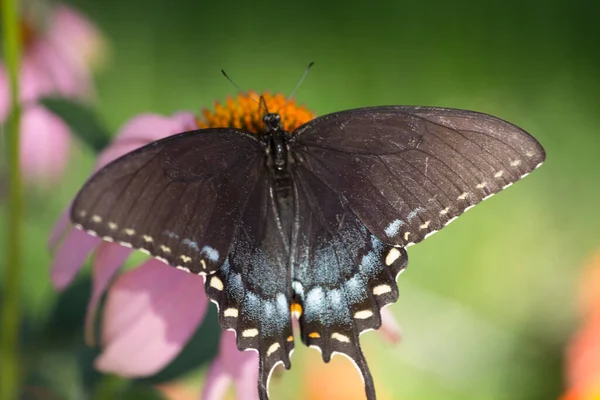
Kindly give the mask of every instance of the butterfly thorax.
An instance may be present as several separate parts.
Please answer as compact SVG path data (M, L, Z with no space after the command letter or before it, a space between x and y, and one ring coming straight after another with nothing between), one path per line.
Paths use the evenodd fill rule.
M265 137L268 142L268 153L270 158L269 163L276 169L280 171L286 170L287 164L287 154L286 133L282 128L280 115L275 113L267 113L263 118L265 126Z
M280 228L286 242L290 241L292 228L294 199L293 192L293 183L289 168L290 166L287 140L289 135L282 127L279 114L273 113L267 113L263 118L265 126L264 138L267 144L267 166L270 172L276 211L278 218Z

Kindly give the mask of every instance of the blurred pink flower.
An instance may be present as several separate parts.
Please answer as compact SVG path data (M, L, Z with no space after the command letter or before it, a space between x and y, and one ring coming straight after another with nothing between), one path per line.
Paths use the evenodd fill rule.
M53 181L61 175L66 165L70 142L68 127L59 119L35 104L38 100L45 96L54 95L81 100L89 99L92 95L91 65L104 54L104 41L94 26L81 15L64 5L59 5L51 10L44 30L37 29L28 14L23 15L21 23L22 39L24 48L19 80L20 92L20 101L23 107L22 142L22 160L24 175L29 181L42 182ZM10 111L10 97L8 79L4 65L0 62L0 124L4 123ZM45 127L40 130L36 127Z
M199 276L183 273L154 259L150 259L139 266L120 275L109 288L101 326L101 340L102 352L96 360L96 367L101 370L129 377L148 376L160 371L181 351L204 317L209 302L204 292L204 280ZM70 226L67 209L56 223L49 240L50 247L56 250L51 272L52 283L60 291L70 284L90 253L94 252L92 294L89 301L86 322L86 334L88 342L93 340L92 334L96 310L103 293L108 287L119 269L131 253L131 249L112 242L106 242ZM242 352L238 350L233 332L224 332L221 339L219 354L210 367L203 392L203 399L213 400L222 399L230 383L234 383L238 393L244 393L244 399L257 397L258 358L255 352ZM169 117L150 114L141 115L126 123L111 145L101 153L95 167L96 171L113 160L135 149L151 142L176 133L198 128L194 114L183 112ZM399 327L388 310L382 310L383 325L380 331L387 340L394 342L400 338Z

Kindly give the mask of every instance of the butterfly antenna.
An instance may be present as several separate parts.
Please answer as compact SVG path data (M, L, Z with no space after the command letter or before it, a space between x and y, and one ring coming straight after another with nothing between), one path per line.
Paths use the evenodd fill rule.
M269 112L266 102L263 96L260 96L259 107L259 113L261 109L264 109L266 114L270 113Z
M237 88L239 92L240 92L258 104L259 104L259 108L261 104L262 103L249 95L246 91L242 90L239 85L236 84L226 73L223 69L221 71L225 78L233 85Z
M310 69L314 64L314 62L310 62L304 71L304 72L302 76L297 84L293 90L288 97L286 101L286 103L292 98L295 93L307 76Z

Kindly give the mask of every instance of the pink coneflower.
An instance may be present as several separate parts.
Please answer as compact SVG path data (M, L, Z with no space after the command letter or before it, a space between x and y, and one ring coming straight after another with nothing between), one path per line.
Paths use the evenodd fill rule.
M92 95L91 67L104 54L104 42L95 27L81 15L64 5L58 5L46 15L46 20L41 23L27 12L23 13L21 21L22 43L24 48L19 80L20 92L20 99L23 109L21 132L21 157L24 175L28 181L42 183L55 181L62 175L68 159L70 144L69 130L62 120L53 115L36 103L42 98L51 95L80 100L89 99ZM0 124L4 124L10 109L7 75L4 66L0 62Z
M209 302L204 292L203 278L182 272L151 258L139 266L122 274L109 286L113 278L132 250L112 242L103 242L98 238L69 226L66 211L56 224L49 243L56 251L52 269L52 281L59 290L68 286L89 255L93 251L93 285L86 324L87 340L93 340L92 335L96 309L103 292L108 288L106 304L101 320L101 340L102 352L96 361L96 368L129 377L147 376L156 373L169 363L181 350L203 319ZM110 146L101 153L96 166L97 170L111 161L135 149L158 139L184 131L211 126L260 126L261 120L252 120L252 114L256 114L256 105L245 96L240 96L237 101L229 100L225 106L217 105L214 113L206 111L201 119L190 113L181 113L168 117L149 114L138 116L126 124ZM203 392L203 398L209 400L221 399L230 384L234 384L239 397L246 399L257 398L258 356L253 352L239 352L232 332L224 332L221 338L219 354L210 367ZM287 102L284 124L297 126L313 118L311 113L292 102ZM385 312L381 315L384 323L381 331L388 340L397 342L400 330L389 313ZM266 95L265 99L269 108L276 109L286 101L282 95Z

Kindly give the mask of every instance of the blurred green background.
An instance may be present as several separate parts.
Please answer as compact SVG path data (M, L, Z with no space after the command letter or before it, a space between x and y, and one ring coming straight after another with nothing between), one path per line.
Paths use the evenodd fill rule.
M477 110L505 118L532 133L546 147L547 163L522 182L475 208L455 223L423 243L409 249L409 270L399 279L400 299L391 309L404 329L401 344L392 347L373 332L361 337L378 388L394 399L553 399L563 393L563 350L578 321L578 278L585 261L600 244L600 44L599 3L595 1L412 1L366 2L362 1L238 2L80 0L71 3L95 22L107 36L112 54L104 71L97 76L97 112L113 133L128 119L141 112L172 113L179 110L200 110L237 92L219 73L223 68L242 88L290 93L309 60L316 64L295 97L318 114L360 106L394 104L433 105ZM45 349L33 364L37 380L54 384L64 398L82 398L85 386L95 379L90 370L93 351L85 348L80 334L89 289L86 268L77 285L61 298L50 286L48 272L51 258L46 248L46 237L55 219L87 177L93 163L93 153L81 145L74 152L66 179L53 191L31 190L27 193L24 281L25 311L24 332L34 339L24 339L25 352L33 356L39 347ZM293 358L294 368L271 383L274 399L300 398L311 363L318 362L311 350L298 346ZM197 337L195 345L207 354L217 341L214 333ZM206 364L201 364L188 381L197 388ZM202 351L191 347L186 356L192 357Z

